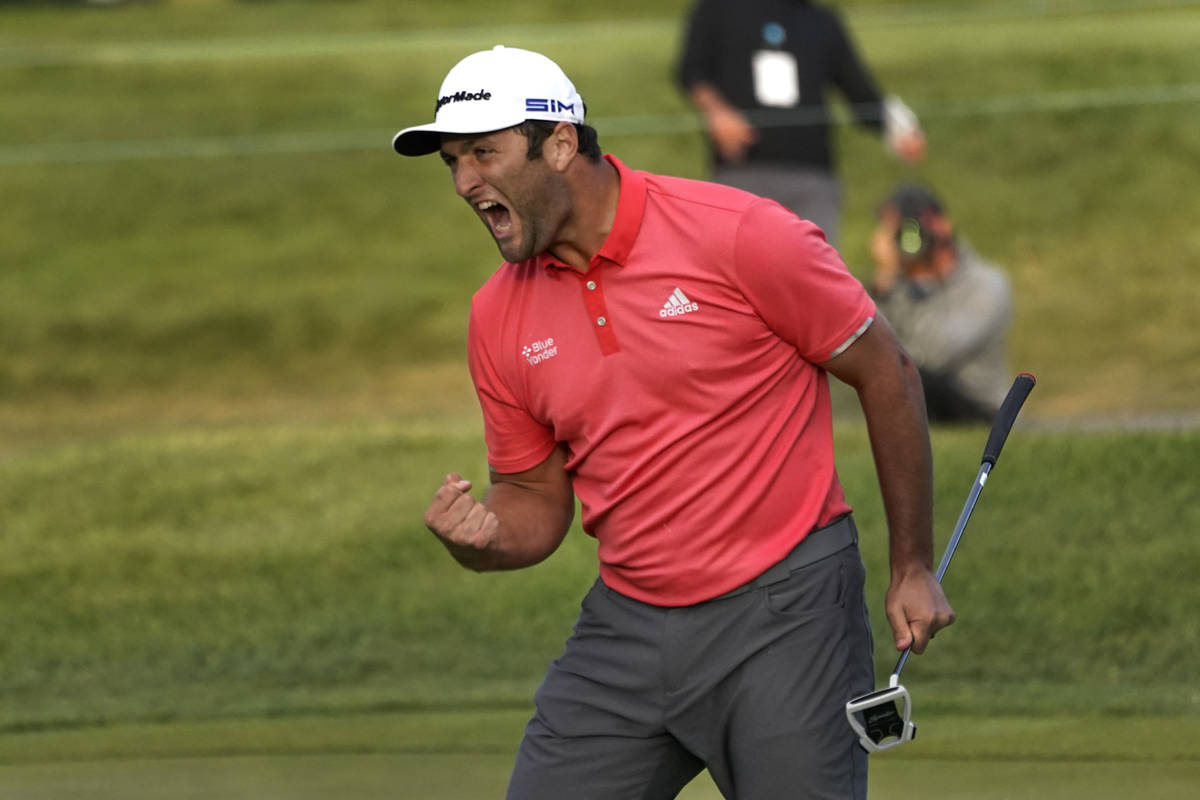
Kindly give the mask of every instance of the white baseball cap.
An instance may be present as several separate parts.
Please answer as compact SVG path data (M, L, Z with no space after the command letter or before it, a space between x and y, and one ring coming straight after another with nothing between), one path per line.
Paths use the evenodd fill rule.
M445 77L440 89L433 123L407 128L394 135L393 146L398 153L408 156L426 155L441 149L440 133L459 134L484 133L509 128L530 119L583 123L585 115L584 103L574 86L557 64L545 56L531 51L498 45L491 49L471 54L454 66Z

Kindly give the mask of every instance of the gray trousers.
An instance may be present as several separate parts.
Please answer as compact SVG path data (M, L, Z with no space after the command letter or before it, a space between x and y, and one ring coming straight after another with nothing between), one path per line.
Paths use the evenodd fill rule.
M562 656L553 663L535 697L536 713L528 724L508 790L508 800L669 800L705 767L724 796L732 800L779 800L783 798L866 798L867 758L844 716L845 701L873 689L872 641L863 595L865 572L857 546L852 544L771 584L692 606L673 608L652 606L621 595L598 581L583 600L580 618Z
M841 185L835 176L826 171L816 169L786 166L754 164L719 165L714 168L713 181L742 189L777 201L803 218L811 221L823 230L829 243L837 247L839 238L842 197Z

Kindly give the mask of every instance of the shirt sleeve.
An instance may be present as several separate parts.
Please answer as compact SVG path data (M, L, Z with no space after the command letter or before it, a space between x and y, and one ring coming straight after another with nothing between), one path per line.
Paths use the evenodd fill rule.
M685 31L682 55L678 64L676 78L681 88L687 92L699 83L716 83L718 72L715 62L718 56L720 45L720 29L714 4L708 0L698 0L689 16Z
M827 361L843 351L867 330L876 313L875 305L863 286L851 273L817 226L771 200L760 200L747 211L738 230L735 246L735 271L744 294L772 330L795 347L803 358L817 364Z
M489 464L497 473L508 474L524 471L538 465L549 456L555 445L553 431L536 420L504 379L502 361L492 349L497 342L488 339L484 331L499 330L497 326L488 326L482 321L477 299L473 304L468 329L468 364L482 412Z
M876 131L883 131L883 98L870 72L860 57L851 37L838 17L833 15L832 22L835 58L834 82L848 102L852 113L858 123Z

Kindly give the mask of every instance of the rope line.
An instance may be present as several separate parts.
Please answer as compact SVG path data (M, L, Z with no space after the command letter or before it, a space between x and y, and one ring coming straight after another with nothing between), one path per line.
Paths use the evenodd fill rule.
M394 130L351 130L341 131L272 133L222 136L0 145L0 166L51 165L173 159L188 159L362 151L376 149L387 153ZM917 107L922 120L945 118L986 117L1010 114L1080 111L1194 103L1200 101L1200 83L1148 87L1093 88L949 101ZM702 132L702 118L691 112L659 115L631 115L596 119L593 124L602 137L647 136ZM754 120L761 126L829 123L829 115L819 112L783 112Z

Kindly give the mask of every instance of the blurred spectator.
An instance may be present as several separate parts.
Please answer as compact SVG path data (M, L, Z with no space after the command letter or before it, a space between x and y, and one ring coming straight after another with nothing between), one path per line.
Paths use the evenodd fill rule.
M875 269L868 288L920 370L931 422L990 422L1004 398L1011 380L1008 369L1006 337L1012 316L1012 298L1008 279L999 269L982 259L956 231L940 200L926 187L905 183L880 205L878 223L870 245Z
M714 180L772 198L820 226L831 243L837 244L841 209L841 188L837 179L831 143L831 118L825 94L834 86L844 95L857 122L882 134L890 150L905 161L916 162L925 156L925 140L915 115L898 97L883 97L858 54L836 11L803 0L697 0L688 20L683 56L678 66L678 81L704 116L712 151Z

